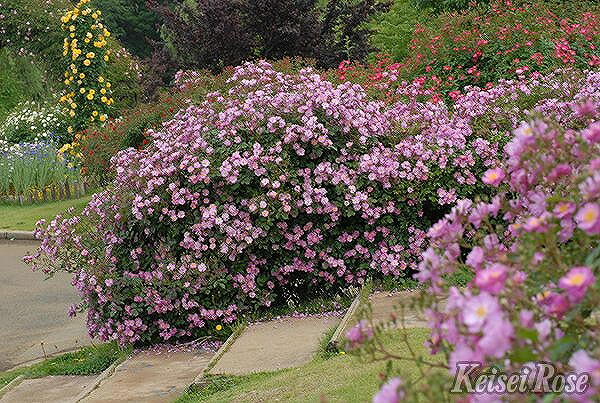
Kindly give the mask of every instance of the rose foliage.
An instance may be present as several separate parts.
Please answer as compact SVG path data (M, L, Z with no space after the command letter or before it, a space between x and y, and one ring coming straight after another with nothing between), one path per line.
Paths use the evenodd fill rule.
M482 181L500 192L490 199L459 200L449 214L428 230L429 247L423 255L416 278L426 285L420 303L425 309L432 331L429 343L433 354L444 354L450 375L457 373L459 362L481 362L485 371L494 368L503 373L518 373L534 362L550 362L560 374L589 374L590 386L582 393L572 393L539 395L539 401L560 397L570 401L589 401L600 392L600 327L597 308L600 301L600 106L597 86L588 97L570 105L570 118L554 109L520 124L514 131L514 136L504 148L505 159L502 164L485 172ZM385 402L415 394L434 399L433 390L397 380L386 383L374 401ZM487 383L467 401L523 401L524 395L495 393L498 378L489 377ZM463 289L450 285L447 278L462 270L472 273L474 279ZM351 342L374 337L374 331L362 324L347 334ZM450 389L447 385L434 392L439 395ZM530 382L535 378L532 370Z
M237 67L229 81L229 91L209 93L204 101L179 112L174 118L149 133L151 140L147 148L122 150L113 160L118 175L110 187L94 196L81 215L57 217L47 226L40 224L36 235L43 239L39 252L25 260L51 274L63 269L74 274L73 283L83 298L80 309L87 309L90 335L122 342L148 342L193 337L209 332L217 324L229 324L245 312L325 294L363 283L368 277L399 276L414 270L426 244L424 230L448 212L448 204L479 194L493 194L495 190L477 180L486 170L498 166L499 146L510 139L505 127L516 127L526 112L513 106L516 98L534 99L528 109L553 109L571 118L569 103L598 87L598 76L593 74L566 82L560 75L524 81L507 81L490 90L473 89L449 108L442 103L401 102L393 105L369 100L364 90L356 84L333 85L308 68L292 75L275 71L269 64L264 62ZM553 97L552 107L537 99L536 94Z

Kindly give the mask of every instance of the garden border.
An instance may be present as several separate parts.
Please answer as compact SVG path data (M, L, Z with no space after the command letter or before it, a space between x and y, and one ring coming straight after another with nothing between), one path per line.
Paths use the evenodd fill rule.
M220 347L204 369L196 377L193 381L190 386L199 385L204 377L216 364L225 353L229 350L231 346L235 341L243 332L247 327L247 323L244 323L236 329L232 333L221 347Z
M12 380L2 388L0 390L0 399L8 392L16 387L23 382L26 378L24 375L18 375L17 377Z
M336 328L327 345L327 349L333 351L339 351L339 342L344 338L343 331L347 326L355 315L356 312L361 305L364 298L364 292L361 290L355 298Z
M35 236L33 231L27 231L7 230L0 230L0 240L37 240Z
M129 356L121 358L114 362L107 368L98 375L92 384L87 387L81 392L77 396L74 401L77 403L81 401L90 395L93 391L99 387L102 382L112 376L116 370L121 364L130 359L133 355L129 355Z

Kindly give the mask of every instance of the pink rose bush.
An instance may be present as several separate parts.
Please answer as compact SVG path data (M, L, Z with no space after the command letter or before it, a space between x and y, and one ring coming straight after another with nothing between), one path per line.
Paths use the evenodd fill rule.
M488 200L459 200L449 213L427 231L429 246L423 255L416 277L426 286L421 300L432 330L428 344L433 354L445 353L449 374L454 375L460 362L481 362L485 368L495 367L512 374L533 362L552 362L560 373L589 373L591 386L584 392L561 395L567 400L586 401L600 393L600 324L598 320L600 297L600 213L600 123L596 120L600 104L597 100L571 106L582 120L570 128L557 124L555 119L534 117L514 130L514 136L504 147L506 157L504 163L482 175L483 182L499 188L499 193ZM523 400L521 394L470 395L468 401ZM465 271L472 273L472 279L465 288L458 288L448 281L454 274ZM390 387L384 386L378 396Z
M108 189L97 194L80 215L65 215L39 225L36 235L43 241L39 251L25 260L50 274L62 270L73 273L73 283L83 299L77 310L87 310L90 335L123 343L144 343L191 338L211 332L217 324L230 324L246 312L265 309L363 284L368 277L401 276L416 271L421 254L427 247L426 230L446 213L456 200L483 195L493 196L498 190L479 181L480 176L500 163L501 146L510 140L510 132L527 114L513 104L526 97L528 110L541 109L577 126L584 120L570 105L579 98L594 99L600 76L592 72L566 80L560 75L502 82L491 90L473 89L449 108L442 103L421 102L410 96L410 86L404 87L408 100L391 105L370 99L359 85L349 83L334 85L308 69L292 74L278 72L265 62L237 67L223 91L210 93L198 105L191 105L148 135L152 139L146 149L121 151L112 161L118 176ZM502 289L504 279L513 275L511 268L497 268L478 279L490 290L481 303L492 301ZM448 234L448 226L442 222L429 231L433 242ZM498 200L477 211L483 223L491 211L501 208ZM450 258L461 253L454 243L447 251ZM485 328L485 322L473 323L473 329ZM549 219L540 217L541 227L549 225Z

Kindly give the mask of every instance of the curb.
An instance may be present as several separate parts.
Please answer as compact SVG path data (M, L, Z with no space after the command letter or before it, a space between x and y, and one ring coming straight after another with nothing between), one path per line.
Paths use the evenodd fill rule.
M36 240L35 236L33 231L0 231L0 240Z
M13 389L17 387L25 378L23 375L19 375L10 382L0 389L0 399L8 392Z
M235 341L243 332L246 328L248 324L243 324L232 333L211 359L207 365L197 377L194 380L190 386L201 384L203 377L209 373L209 372L216 364L225 353L229 350L231 346Z
M333 351L338 351L340 341L344 338L343 331L354 317L357 310L361 304L363 297L361 292L355 298L345 314L339 323L336 329L328 343L327 349Z
M112 364L101 373L95 380L92 384L87 387L75 398L74 402L79 402L89 396L93 391L99 387L101 383L112 375L116 371L117 367L127 360L131 358L131 356L119 359Z

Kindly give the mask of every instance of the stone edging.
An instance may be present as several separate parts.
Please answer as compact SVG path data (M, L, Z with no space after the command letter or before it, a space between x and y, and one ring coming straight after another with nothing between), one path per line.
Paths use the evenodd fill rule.
M328 344L327 349L334 351L339 351L339 344L345 336L343 332L354 316L355 316L356 312L360 306L363 299L362 291L356 297L339 323Z
M248 324L244 324L239 326L228 338L225 342L218 350L201 373L195 378L191 385L191 386L201 384L204 377L216 364L225 353L229 350L231 346L235 341L243 332L246 328Z
M119 359L112 364L101 373L98 376L92 384L87 387L75 398L75 402L79 402L91 394L102 382L108 378L113 375L116 370L116 368L131 357L126 357L128 358L123 358Z
M18 231L4 230L0 230L0 240L36 240L33 231Z
M19 375L10 382L0 389L0 399L8 392L18 386L25 378L23 375Z

